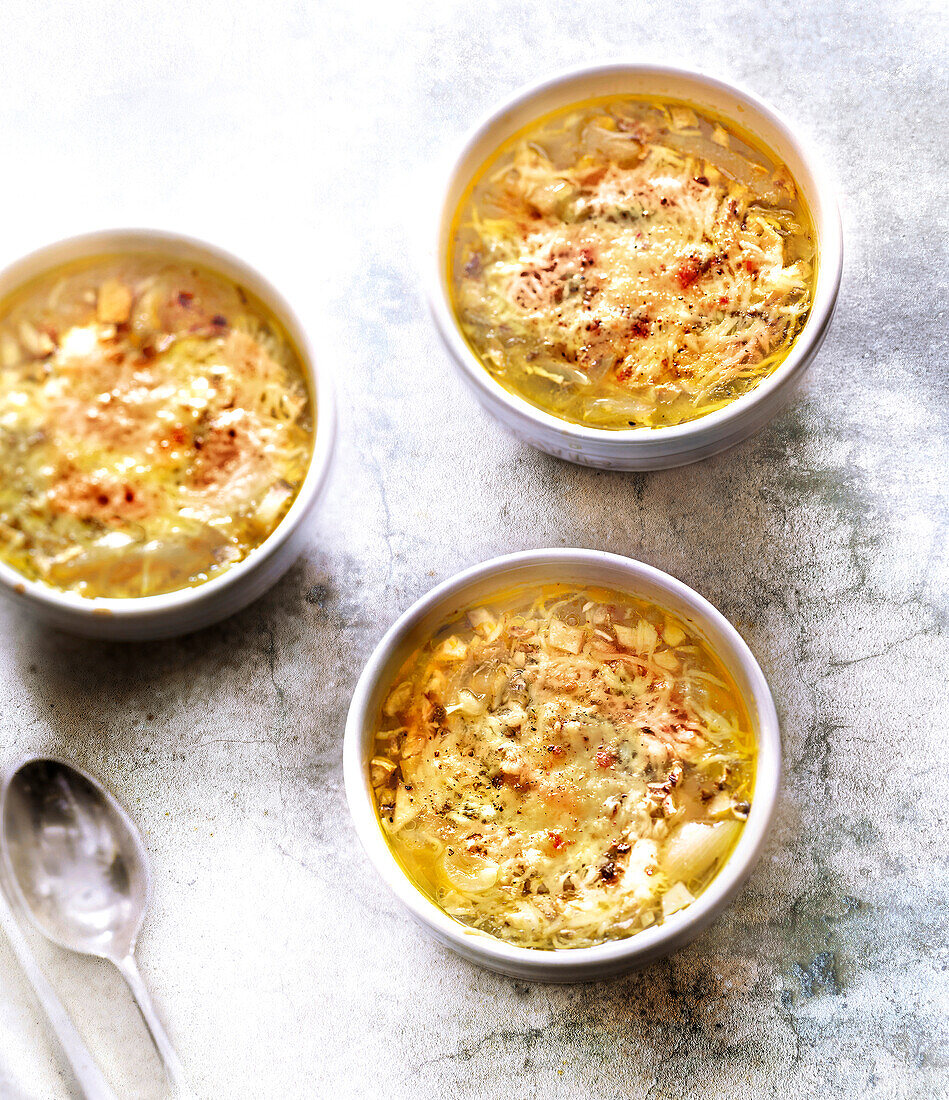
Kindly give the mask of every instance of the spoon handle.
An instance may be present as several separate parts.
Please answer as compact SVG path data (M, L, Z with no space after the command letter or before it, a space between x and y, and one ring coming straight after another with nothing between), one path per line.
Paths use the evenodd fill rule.
M46 1014L50 1024L57 1037L85 1100L116 1100L116 1096L106 1081L60 1000L42 972L15 918L4 898L0 894L0 921L18 961Z
M150 994L131 953L120 960L116 960L116 964L128 984L164 1065L166 1073L176 1095L183 1100L191 1100L193 1095L186 1082L183 1067L156 1012Z

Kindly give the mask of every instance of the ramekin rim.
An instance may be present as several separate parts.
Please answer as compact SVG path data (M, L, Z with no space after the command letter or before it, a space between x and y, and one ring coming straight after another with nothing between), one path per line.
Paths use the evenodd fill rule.
M585 444L614 445L619 449L648 450L671 446L686 450L688 445L751 415L760 404L794 381L807 366L819 347L831 321L839 293L843 267L843 233L837 189L815 145L777 109L743 85L696 69L645 60L632 61L616 60L564 69L521 87L482 116L455 147L440 181L425 280L429 305L444 345L467 380L490 402L500 402L514 418L559 436L562 441L582 449ZM455 208L448 209L452 186L469 151L510 112L551 89L613 71L645 73L697 80L734 96L766 117L781 133L810 173L821 204L820 219L812 208L817 233L821 239L815 296L806 322L783 362L756 386L721 409L682 424L655 428L607 429L578 424L556 417L506 388L490 375L464 338L451 303L444 271L447 257L442 246L442 227Z
M328 480L336 437L338 412L332 373L323 365L317 366L312 343L295 307L259 268L217 243L160 227L134 226L90 230L51 241L11 260L0 268L0 280L28 265L62 250L90 245L90 259L100 244L105 251L115 242L140 238L142 251L152 242L171 253L178 244L205 254L212 271L216 260L250 275L265 293L259 295L283 323L288 322L301 353L302 363L316 408L316 427L312 452L304 480L288 511L268 537L241 560L217 576L194 586L142 597L85 597L25 576L0 558L0 585L15 596L47 609L93 619L107 618L117 622L132 620L143 622L199 605L241 582L285 543L307 518ZM48 270L54 270L57 262L53 261Z
M536 974L555 975L562 972L596 971L616 963L631 963L670 948L692 928L702 928L736 894L758 860L775 811L782 770L781 738L776 708L762 669L739 632L715 606L684 582L645 562L604 551L572 547L535 549L501 555L473 565L442 581L410 605L391 625L372 651L358 680L347 716L343 745L344 783L351 816L360 843L382 880L414 918L463 954L475 954L485 965L521 967ZM737 845L713 880L693 903L661 924L626 938L589 947L550 950L520 947L465 927L430 900L404 872L383 836L363 764L369 702L381 673L392 659L405 635L423 618L471 582L486 579L512 566L535 565L538 569L557 561L578 564L603 562L627 573L631 581L644 578L683 601L700 621L715 626L727 640L731 654L747 676L757 719L758 760L752 809Z

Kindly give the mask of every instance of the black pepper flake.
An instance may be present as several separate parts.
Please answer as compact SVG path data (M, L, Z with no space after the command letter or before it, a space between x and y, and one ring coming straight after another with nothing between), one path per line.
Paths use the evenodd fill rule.
M613 861L609 861L600 868L600 877L606 882L610 883L614 882L617 876L617 869L615 864Z

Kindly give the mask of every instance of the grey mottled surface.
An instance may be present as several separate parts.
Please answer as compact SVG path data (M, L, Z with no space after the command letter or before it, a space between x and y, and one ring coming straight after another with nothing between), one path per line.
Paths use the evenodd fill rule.
M267 598L223 626L177 642L121 648L68 639L0 609L0 757L37 749L69 754L108 780L140 822L155 863L155 900L141 943L141 962L201 1097L499 1097L932 1097L949 1091L947 999L947 616L946 77L947 20L940 2L793 5L784 2L463 4L51 4L6 0L0 12L0 196L5 213L0 260L75 230L152 223L216 240L262 267L299 307L339 385L343 427L335 478L304 558ZM359 667L390 620L437 580L496 552L565 543L636 555L679 576L716 602L742 630L770 678L783 722L788 774L777 823L759 867L736 905L691 948L634 976L589 987L533 987L476 970L429 942L395 905L359 852L345 809L339 760L344 715ZM838 318L802 392L776 424L729 453L684 471L622 477L571 467L516 444L477 408L451 372L423 306L415 261L418 191L438 159L496 99L553 68L609 56L654 56L741 79L809 130L840 182L848 251ZM161 1097L162 1082L144 1030L114 972L35 943L40 958L122 1098ZM5 943L0 943L0 1095L35 1100L68 1096L49 1038Z

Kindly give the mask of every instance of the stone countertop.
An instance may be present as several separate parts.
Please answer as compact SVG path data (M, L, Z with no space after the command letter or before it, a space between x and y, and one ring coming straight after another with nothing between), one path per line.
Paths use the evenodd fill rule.
M0 191L6 215L0 261L82 228L146 224L178 229L225 245L268 273L298 307L338 382L342 430L335 475L304 556L270 594L227 623L179 641L123 647L69 639L0 608L0 760L46 750L73 757L111 784L142 827L154 864L155 895L140 944L140 963L201 1098L375 1097L520 1098L933 1097L947 1089L947 723L947 333L945 12L938 0L794 5L768 0L682 3L305 3L169 5L5 3L1 16ZM429 941L383 888L358 847L343 799L340 756L345 711L361 665L392 618L437 581L492 554L543 545L586 545L639 557L693 584L739 626L769 677L782 719L787 771L777 822L751 883L722 918L688 949L624 979L578 987L532 986L475 969ZM684 470L625 476L572 467L518 444L480 410L452 371L424 307L416 259L433 164L503 95L551 70L608 57L649 57L702 67L750 86L809 131L840 183L846 239L845 277L836 320L804 387L778 421L731 452ZM39 958L122 1099L162 1097L163 1081L144 1029L119 978L105 963L69 957L32 937ZM49 1035L5 941L0 942L0 1096L54 1100L70 1095Z

